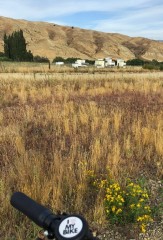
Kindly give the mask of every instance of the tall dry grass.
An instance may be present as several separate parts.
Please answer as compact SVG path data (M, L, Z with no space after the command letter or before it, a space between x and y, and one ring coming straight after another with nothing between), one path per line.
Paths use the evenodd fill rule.
M33 239L37 227L24 218L10 206L9 200L13 191L22 191L37 201L56 211L74 212L83 214L91 224L96 223L105 225L105 219L102 196L96 192L92 184L94 180L99 178L109 171L112 178L124 184L128 176L134 179L143 176L154 179L161 179L163 174L163 73L143 73L139 74L119 73L73 75L69 74L39 74L16 73L14 74L1 74L0 88L0 201L2 205L0 209L0 215L1 235L3 239L24 239L27 235L27 239Z

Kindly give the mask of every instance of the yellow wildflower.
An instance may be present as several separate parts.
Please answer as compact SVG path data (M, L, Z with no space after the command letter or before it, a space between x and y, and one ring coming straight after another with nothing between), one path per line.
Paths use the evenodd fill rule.
M136 205L139 209L141 207L140 203L139 203Z
M150 206L146 206L143 208L149 212L151 212Z
M141 226L141 230L144 234L146 231L146 225L145 224L141 224L140 228Z
M148 194L147 193L143 193L142 195L143 197L148 199Z
M111 199L111 195L109 194L106 195L106 200L110 201L109 200Z
M111 206L113 207L111 208L113 213L115 212L116 208L115 206Z
M131 209L135 207L135 204L131 204L130 207Z
M132 183L128 184L128 187L135 185L131 182Z
M142 217L138 217L137 220L138 222L143 220L143 218Z
M119 208L116 212L116 214L118 214L122 212L122 209Z

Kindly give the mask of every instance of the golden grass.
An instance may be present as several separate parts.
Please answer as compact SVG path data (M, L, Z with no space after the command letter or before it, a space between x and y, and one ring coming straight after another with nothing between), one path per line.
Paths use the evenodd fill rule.
M26 226L29 222L21 217L9 204L10 197L13 191L22 191L34 199L56 211L63 211L81 213L91 222L97 222L104 226L105 218L101 195L95 191L92 185L92 181L107 173L108 168L113 179L123 184L127 177L138 178L143 175L147 178L162 179L163 173L163 73L126 73L118 72L116 73L92 74L87 73L82 75L63 73L26 73L0 74L0 184L0 202L3 203L0 209L0 222L3 239L10 239L12 235L17 239L22 239L26 236L31 240L36 229L34 225L30 224L31 232Z

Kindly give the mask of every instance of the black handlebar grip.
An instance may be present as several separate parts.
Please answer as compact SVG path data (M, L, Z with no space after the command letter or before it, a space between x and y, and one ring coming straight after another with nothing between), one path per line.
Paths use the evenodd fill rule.
M47 228L48 228L51 223L52 218L54 218L55 217L53 213L50 210L39 204L27 196L23 193L19 192L15 192L12 196L10 201L12 206L14 207L23 213L29 218L33 221L39 226L46 229Z

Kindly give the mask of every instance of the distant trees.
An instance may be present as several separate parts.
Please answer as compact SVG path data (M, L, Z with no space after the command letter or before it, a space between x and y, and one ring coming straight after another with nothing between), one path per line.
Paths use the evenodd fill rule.
M65 59L61 57L57 56L57 57L53 59L53 63L58 62L64 62L66 64L70 64L74 63L77 59L81 59L80 58L76 58L72 57Z
M71 64L74 63L77 59L81 59L79 58L70 57L66 59L65 58L65 63L67 64Z
M38 56L34 56L33 59L34 62L45 63L49 63L49 59L45 57L41 57L37 55Z
M4 38L4 54L7 58L12 60L15 61L33 61L33 53L32 55L31 51L27 51L26 46L27 45L25 39L23 35L23 31L21 30L13 32L10 36L9 34L8 37L5 33Z
M92 60L86 59L86 63L88 63L90 65L94 65L95 64L95 60Z
M144 69L155 70L159 70L163 71L163 62L158 62L157 60L153 59L152 61L148 62L146 64L145 63L143 67Z
M81 58L76 58L72 57L64 59L63 57L58 56L53 59L53 63L60 62L64 62L66 64L71 64L75 62L77 60ZM92 65L96 62L93 60L86 59L86 63L90 64L91 65Z
M126 65L133 66L143 66L145 62L141 59L130 59L132 60L128 60L126 63Z
M125 63L129 66L141 66L145 69L154 70L161 70L162 72L163 68L163 62L158 62L157 60L153 59L152 61L140 59L133 59L129 60Z
M59 56L58 56L54 58L52 62L54 63L59 62L65 62L65 59Z

